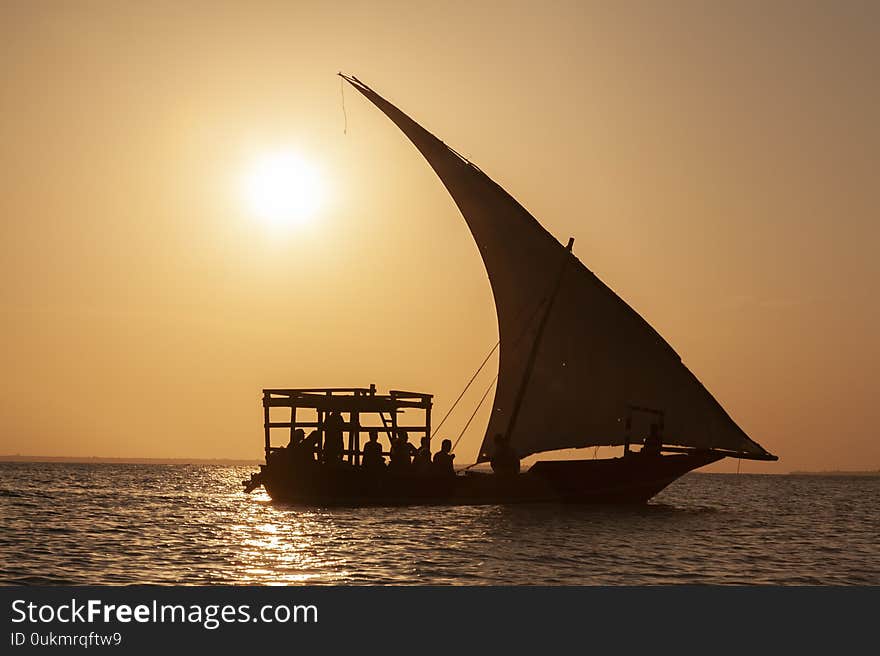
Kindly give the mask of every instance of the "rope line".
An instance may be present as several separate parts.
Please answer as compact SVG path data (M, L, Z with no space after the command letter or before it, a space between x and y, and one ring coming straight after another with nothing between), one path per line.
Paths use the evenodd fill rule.
M454 410L494 353L500 345L500 338L482 362L452 405L431 434L432 438L436 436L442 426ZM517 349L524 338L528 333L532 323L547 301L546 296L535 306L528 320L522 327L521 331L511 344L511 349ZM494 379L485 393L462 431L455 442L454 449L469 426L498 377L497 373ZM517 324L526 311L525 306L518 311Z
M497 374L493 379L489 386L485 391L471 416L470 417L453 445L452 449L453 453L455 449L482 405L491 390L494 386L498 378Z
M438 433L443 424L450 415L489 360L500 345L500 338L490 351L464 388L437 426L432 432L432 438ZM547 299L543 299L533 311L532 315L524 326L523 329L514 341L512 345L513 349L517 348L519 344L527 333L532 321ZM520 313L521 316L524 312L524 308Z
M450 415L488 361L500 345L500 339L492 348L481 364L466 385L458 397L442 419L432 433L432 437L436 436L443 424Z

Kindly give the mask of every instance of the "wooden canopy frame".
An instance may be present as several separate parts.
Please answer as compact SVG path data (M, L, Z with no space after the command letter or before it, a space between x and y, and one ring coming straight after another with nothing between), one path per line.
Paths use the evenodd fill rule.
M328 415L333 411L342 413L348 435L348 445L343 454L351 465L359 465L361 453L361 433L374 430L386 433L390 440L400 430L431 437L431 414L433 395L424 393L392 390L387 394L378 394L374 383L367 388L311 388L263 389L265 454L267 463L271 453L285 448L272 446L272 429L287 428L291 441L295 431L300 428L312 428L318 430L323 443L325 422ZM398 417L405 409L423 410L423 420L414 424L402 424ZM274 407L290 408L290 421L270 421L270 410ZM314 409L317 414L317 421L297 421L297 410L302 409ZM381 419L381 425L363 425L362 421L371 416Z

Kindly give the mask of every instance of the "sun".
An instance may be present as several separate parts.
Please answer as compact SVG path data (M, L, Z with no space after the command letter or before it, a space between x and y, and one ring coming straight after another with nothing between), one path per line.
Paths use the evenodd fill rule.
M243 178L242 193L246 209L258 219L273 226L305 223L314 217L324 201L324 187L323 180L317 168L295 151L278 151L261 154L248 165Z

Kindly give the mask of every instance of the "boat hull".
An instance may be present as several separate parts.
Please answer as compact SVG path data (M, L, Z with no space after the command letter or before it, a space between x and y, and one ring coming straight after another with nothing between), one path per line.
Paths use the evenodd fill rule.
M278 465L265 467L260 478L272 500L305 505L464 505L553 502L560 503L644 503L685 473L723 458L714 452L655 456L635 454L621 458L595 460L543 461L536 463L527 472L507 476L469 471L458 475L441 477L398 473L386 470L373 472L347 466L331 467L316 465L295 469Z

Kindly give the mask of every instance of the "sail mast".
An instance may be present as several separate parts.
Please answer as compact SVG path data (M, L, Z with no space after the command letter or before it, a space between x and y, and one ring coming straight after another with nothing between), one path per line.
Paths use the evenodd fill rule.
M519 414L532 374L546 325L551 313L570 259L569 256L572 252L574 238L570 237L565 250L565 256L549 300L547 308L542 318L533 342L521 384L516 396L506 434L508 438L513 434Z

